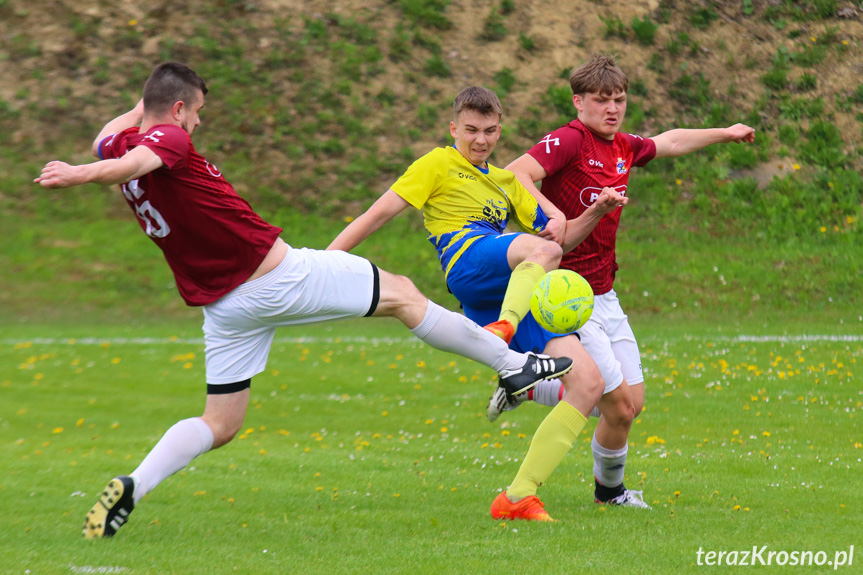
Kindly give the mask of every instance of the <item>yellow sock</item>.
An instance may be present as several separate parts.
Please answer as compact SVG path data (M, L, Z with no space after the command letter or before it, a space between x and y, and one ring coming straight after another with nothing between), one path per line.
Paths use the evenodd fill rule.
M516 477L507 491L507 497L514 502L535 494L539 485L548 478L571 448L574 441L587 422L585 416L568 403L562 401L551 411L539 426L531 442L530 446Z
M521 262L512 272L502 304L499 320L508 320L516 329L530 309L530 299L533 289L546 272L542 266L533 262Z

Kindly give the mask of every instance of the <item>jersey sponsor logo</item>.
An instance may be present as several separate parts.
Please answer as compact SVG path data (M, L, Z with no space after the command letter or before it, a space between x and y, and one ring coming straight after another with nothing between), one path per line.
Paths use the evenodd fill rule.
M604 164L601 161L590 159L589 158L588 163L591 166L595 166L600 168L604 168Z
M143 137L143 140L150 140L154 142L160 142L160 137L164 137L165 135L163 132L156 130L147 135Z
M619 157L618 157L616 165L616 169L618 174L626 174L628 170L626 166L626 162L623 158Z
M221 173L216 166L207 161L205 161L205 167L209 174L216 178L220 177Z
M603 188L593 187L586 187L580 191L580 202L585 207L590 207L598 198ZM620 195L625 195L626 191L626 185L621 185L614 188Z
M466 179L474 181L478 181L478 180L475 176L468 174L466 174L459 172L458 177L461 179Z
M546 147L546 153L549 154L551 153L550 145L553 143L556 147L560 145L559 138L551 138L551 134L547 134L539 143L545 143Z
M483 220L490 222L499 227L505 227L508 218L508 214L506 206L503 202L496 202L492 200L486 200L486 204L483 208Z

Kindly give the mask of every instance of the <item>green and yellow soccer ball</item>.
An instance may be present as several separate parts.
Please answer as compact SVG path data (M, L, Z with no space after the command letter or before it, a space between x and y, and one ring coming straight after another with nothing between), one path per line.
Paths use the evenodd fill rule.
M594 294L588 282L581 275L569 270L558 269L547 273L537 284L532 293L530 301L530 309L535 319L543 328L554 333L563 334L578 330L587 322L591 315L594 307Z

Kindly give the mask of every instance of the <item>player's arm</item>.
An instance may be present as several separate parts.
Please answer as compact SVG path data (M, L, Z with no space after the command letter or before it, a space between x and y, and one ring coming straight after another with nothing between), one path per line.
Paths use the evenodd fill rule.
M103 160L88 164L72 165L59 161L49 162L42 170L41 176L33 180L46 188L66 188L88 183L95 183L103 185L109 185L123 183L136 179L163 166L163 161L156 153L144 146L138 146L120 158Z
M524 154L509 164L505 169L511 171L521 183L536 200L549 220L544 230L537 235L560 244L564 241L567 223L565 215L550 201L540 192L535 183L543 180L548 174L534 157L529 154Z
M699 150L709 145L719 143L727 143L754 142L755 130L743 124L737 124L727 128L693 129L673 129L651 138L656 147L655 157L678 157Z
M617 192L614 188L606 187L600 193L594 203L576 218L567 221L565 237L562 246L564 254L569 253L589 235L604 216L624 206L628 203L628 197Z
M405 209L411 204L391 189L386 192L364 213L353 221L332 241L326 250L338 250L349 251L358 245L387 222Z
M115 118L107 123L98 134L93 143L91 149L92 153L95 157L100 158L99 151L99 147L102 141L107 137L118 133L133 126L139 126L143 118L143 99L141 99L132 110Z

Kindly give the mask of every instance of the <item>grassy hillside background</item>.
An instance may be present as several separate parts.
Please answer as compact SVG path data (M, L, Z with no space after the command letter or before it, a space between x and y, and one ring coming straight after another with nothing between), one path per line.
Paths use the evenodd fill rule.
M707 127L744 122L758 129L756 145L715 147L685 159L657 161L634 175L620 237L618 289L629 311L646 323L686 322L800 330L810 325L846 332L863 330L863 252L861 236L863 101L861 1L857 0L758 1L562 2L413 0L213 2L115 4L61 0L33 5L13 0L0 0L0 227L0 319L8 326L47 322L152 322L198 316L183 307L160 255L141 232L118 192L94 187L48 192L30 183L45 162L55 158L84 163L91 140L105 121L132 107L153 64L169 59L187 62L207 79L210 93L195 145L267 219L284 227L290 243L322 248L423 152L448 142L446 124L453 95L469 84L495 88L505 105L504 136L492 162L503 166L573 114L566 74L594 50L618 52L631 81L627 130L649 136L673 127ZM436 299L452 306L417 214L403 218L359 250L387 269L408 275Z

